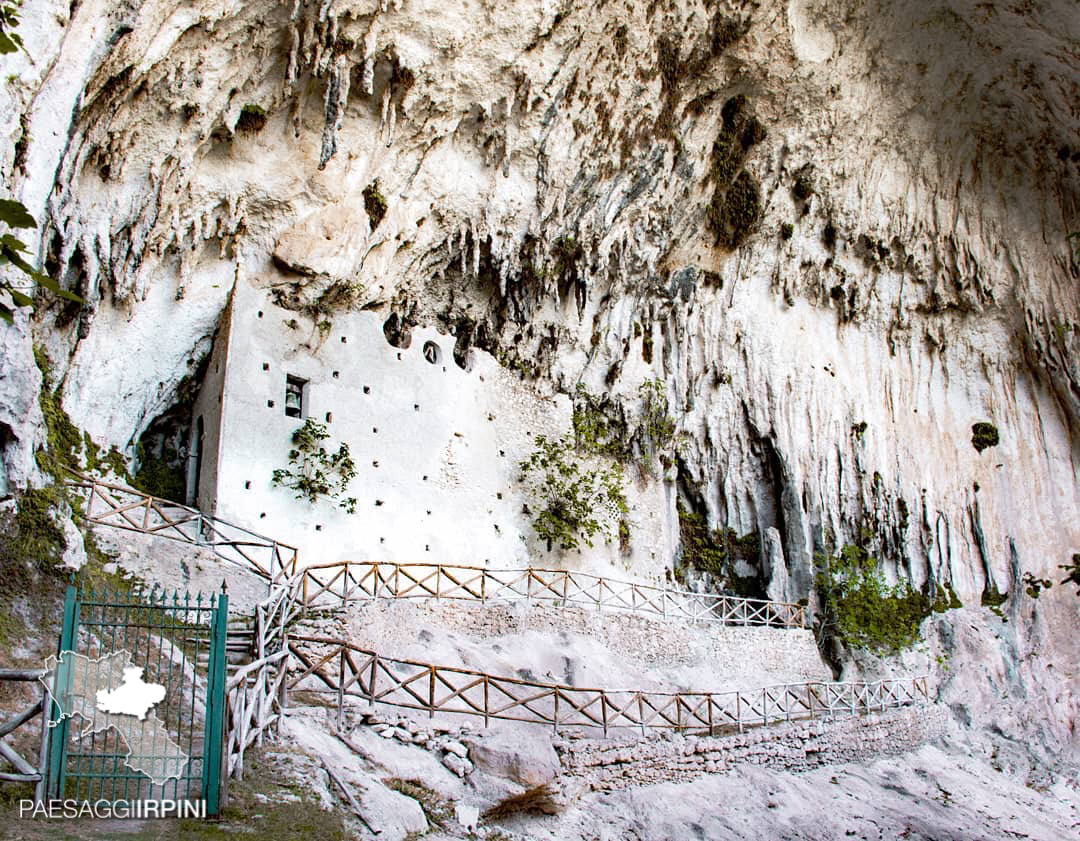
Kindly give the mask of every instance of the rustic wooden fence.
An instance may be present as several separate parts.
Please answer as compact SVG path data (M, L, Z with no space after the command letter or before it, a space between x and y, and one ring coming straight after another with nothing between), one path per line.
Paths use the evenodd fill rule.
M468 566L344 561L308 567L302 571L301 604L306 608L343 606L350 601L383 598L424 598L478 600L482 602L504 600L532 600L607 610L645 613L653 616L726 625L805 628L805 606L796 604L690 592L610 579L576 571L537 569L510 570Z
M262 744L263 734L276 728L287 705L286 677L289 665L288 626L300 611L299 597L301 576L297 575L290 578L281 578L274 583L266 599L257 605L253 617L252 640L252 662L235 671L226 683L226 741L227 775L242 780L244 751L253 744Z
M689 692L625 691L576 687L491 675L476 671L384 657L341 640L296 635L289 640L288 651L303 667L286 682L290 691L299 687L337 694L339 717L346 697L426 712L460 714L483 718L485 725L492 719L526 722L560 728L600 729L605 736L614 728L633 728L645 733L648 729L716 733L821 716L864 713L909 705L928 698L926 677L869 682L783 684L754 690L718 692Z
M109 483L80 474L74 474L68 485L83 492L85 499L84 517L89 523L114 527L193 544L211 550L224 560L241 566L272 582L295 575L297 563L297 549L222 519L204 514L200 511L123 486Z
M606 579L584 573L558 570L495 570L478 567L374 562L344 562L298 569L296 549L237 526L127 488L80 476L72 484L88 491L86 521L174 539L213 549L219 556L261 574L270 584L269 594L253 613L252 662L232 672L226 684L226 751L228 775L242 778L244 751L278 725L292 689L335 693L340 719L347 697L435 714L444 713L525 722L559 728L579 728L607 733L614 729L669 730L691 733L718 733L813 717L878 711L929 700L926 677L869 682L785 684L747 691L707 692L624 691L566 686L492 675L476 671L384 657L343 640L288 634L289 625L303 610L341 606L351 601L387 597L492 600L526 599L722 624L805 628L805 609L800 605L694 593Z
M7 721L0 723L0 756L12 766L15 771L0 771L0 782L13 782L36 783L40 798L40 788L43 778L45 721L48 717L46 705L48 697L43 684L38 683L35 688L41 696L37 701ZM37 764L32 763L19 754L6 740L10 734L32 721L40 715L42 716L36 739L41 748L41 752L37 760ZM40 669L0 669L0 682L37 682L44 674L44 668Z
M227 776L242 780L244 751L253 745L261 745L264 734L277 727L286 705L286 684L288 649L283 648L235 671L229 678L226 685L226 748Z

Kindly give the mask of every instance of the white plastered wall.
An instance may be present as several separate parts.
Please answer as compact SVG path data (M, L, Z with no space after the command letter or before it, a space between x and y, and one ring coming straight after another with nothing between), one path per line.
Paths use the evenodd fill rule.
M546 396L499 366L491 355L472 348L468 372L453 361L454 338L427 328L414 328L407 349L389 345L382 328L385 316L366 311L336 315L330 330L322 335L309 318L273 305L264 291L241 279L235 287L229 330L222 329L197 408L209 425L216 396L215 372L222 341L228 341L215 488L208 470L213 435L207 426L201 500L215 499L214 514L299 547L303 566L346 559L479 565L493 567L556 566L657 579L670 555L673 504L670 486L659 480L644 482L628 473L626 483L632 529L632 552L624 557L615 541L576 553L549 552L535 536L523 506L518 465L532 451L536 434L559 435L570 429L571 405L564 395ZM291 435L303 421L284 414L285 384L288 375L304 378L304 415L328 425L330 451L346 441L358 471L346 494L357 499L355 514L348 514L329 498L312 503L271 482L274 469L287 467ZM439 362L431 364L422 350L429 340L438 346Z

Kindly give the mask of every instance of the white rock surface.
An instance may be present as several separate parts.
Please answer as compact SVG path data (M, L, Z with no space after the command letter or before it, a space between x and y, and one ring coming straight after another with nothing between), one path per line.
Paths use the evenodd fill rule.
M676 553L676 494L697 497L713 525L765 535L761 583L789 600L810 596L813 552L864 538L886 560L889 577L952 585L969 608L927 621L928 648L906 658L939 670L939 688L961 722L1003 730L1019 781L1077 757L1078 608L1074 588L1058 585L1035 601L1024 593L1023 574L1055 579L1079 547L1080 268L1066 236L1080 227L1079 17L1069 0L1006 7L969 1L801 0L719 10L751 19L747 32L717 56L691 63L712 48L713 8L694 0L666 4L344 0L331 4L194 0L190 3L26 0L21 20L27 51L4 58L10 82L0 88L5 183L42 223L36 258L89 302L76 316L43 307L33 327L0 325L0 494L38 482L32 454L44 440L31 347L36 339L54 358L66 410L101 444L133 449L143 429L175 401L179 382L199 367L238 277L303 309L337 281L363 285L359 304L482 349L542 393L608 392L638 424L640 383L661 377L681 434L678 470L641 479L662 502L631 513L658 518L661 541L627 574L657 580ZM1013 780L995 777L978 761L931 753L908 769L888 763L858 774L856 806L832 797L824 830L962 837L1076 832L1075 808ZM770 797L757 774L707 780L691 791L616 796L581 824L591 834L660 836L704 813L706 836L813 833L825 775L782 778L783 809L736 813L741 784ZM761 186L762 219L739 250L719 249L705 219L723 103L741 92L769 131L744 164ZM623 564L615 545L557 562L609 570ZM1001 627L976 605L989 586L1011 594ZM465 496L451 521L467 536L486 500ZM996 424L1001 443L977 454L970 427L981 420ZM388 210L375 229L362 193L377 180ZM269 119L258 132L236 127L245 104L265 108ZM792 194L797 173L807 173L814 191L804 203ZM875 673L897 665L859 661L847 673ZM954 794L936 802L935 781Z
M506 730L498 730L469 739L468 757L478 769L513 781L528 789L538 787L550 782L558 775L560 768L559 759L549 738L544 735L533 733L526 738Z

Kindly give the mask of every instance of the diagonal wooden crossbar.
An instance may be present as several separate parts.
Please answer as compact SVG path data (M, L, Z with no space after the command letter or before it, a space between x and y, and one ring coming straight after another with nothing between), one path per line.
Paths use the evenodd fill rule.
M729 625L751 625L779 628L805 628L805 607L796 604L747 599L717 594L701 594L600 577L585 573L535 568L517 570L441 564L343 561L304 568L304 608L316 608L343 605L350 601L376 598L471 599L483 601L520 599L638 613L673 619Z
M297 570L297 549L225 520L204 514L196 509L152 496L132 488L107 482L72 471L66 485L85 496L86 503L83 515L87 523L114 527L192 544L211 550L223 560L240 566L271 582L283 581L295 575Z
M805 628L805 610L801 605L674 590L563 570L486 568L471 566L346 561L299 569L296 549L220 519L120 486L77 475L69 484L87 493L86 521L203 546L269 580L270 594L255 610L253 650L257 659L235 672L226 684L226 752L230 775L242 778L244 752L282 719L290 690L309 689L337 694L339 722L346 695L406 709L482 717L485 723L498 719L607 732L617 728L660 729L712 733L718 728L763 726L800 717L868 712L930 700L926 677L865 683L784 684L752 691L704 692L669 692L578 687L493 675L480 671L384 657L340 639L289 635L289 624L305 609L376 598L525 599L641 613L682 620L786 628Z

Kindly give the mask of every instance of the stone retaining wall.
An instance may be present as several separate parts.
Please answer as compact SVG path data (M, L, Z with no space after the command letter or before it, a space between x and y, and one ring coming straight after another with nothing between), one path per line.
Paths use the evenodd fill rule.
M422 627L434 624L444 631L454 631L481 640L531 632L550 635L553 645L566 644L570 635L602 641L605 648L640 667L686 667L698 670L697 682L684 688L716 691L754 688L779 682L832 681L832 674L821 659L811 630L691 624L622 611L602 611L574 606L561 607L543 603L512 602L438 601L383 600L350 604L347 634L351 641L395 657L402 643L417 638ZM611 689L626 688L620 676Z
M907 752L943 734L949 714L941 705L922 705L867 715L803 721L720 737L683 737L667 733L643 741L615 743L590 739L559 739L555 744L564 777L577 777L594 790L612 790L656 783L686 781L708 773L722 772L738 764L751 763L788 771L803 771L829 764L863 761Z

